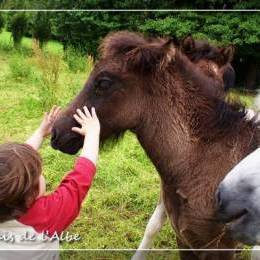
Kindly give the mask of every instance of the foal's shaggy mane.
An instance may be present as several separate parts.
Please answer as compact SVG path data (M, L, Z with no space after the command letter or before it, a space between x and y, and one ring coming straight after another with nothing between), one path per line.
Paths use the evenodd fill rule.
M175 95L180 96L178 93L182 93L184 90L184 98L186 98L185 105L190 107L189 111L186 114L186 120L188 123L192 136L208 143L219 139L220 138L231 136L245 128L255 128L255 124L254 120L246 120L246 113L245 108L238 99L232 99L224 100L214 86L214 80L206 76L197 69L195 64L185 57L180 51L177 52L175 65L173 64L173 69L177 69L184 78L183 84L175 85L174 87ZM182 109L184 114L187 110L184 106Z
M225 137L230 137L244 129L256 129L257 125L253 120L246 120L246 113L244 105L237 99L224 100L220 90L216 85L215 79L206 76L201 70L196 67L196 64L192 63L180 50L176 49L175 56L163 70L157 69L153 77L158 82L153 83L154 93L156 93L156 87L160 93L162 87L166 87L170 88L173 97L178 97L178 99L182 99L182 103L176 100L176 106L180 107L183 113L183 117L188 125L190 130L191 137L198 139L206 143L210 143ZM170 53L166 53L163 55L167 56ZM163 81L168 83L170 84L164 84ZM181 76L181 80L177 78Z
M249 127L253 127L253 121L246 121L246 116L245 107L238 101L225 101L218 98L213 98L206 100L202 101L198 106L203 110L196 115L192 114L189 125L193 136L196 137L205 142L212 142L224 137L233 136L237 132L244 128Z

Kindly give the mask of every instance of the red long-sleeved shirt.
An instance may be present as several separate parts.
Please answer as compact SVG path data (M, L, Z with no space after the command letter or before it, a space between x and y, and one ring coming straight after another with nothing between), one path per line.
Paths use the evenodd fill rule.
M56 232L59 234L70 225L79 213L81 205L90 187L96 171L95 165L89 160L83 157L79 157L75 164L74 170L68 173L56 190L49 195L43 196L37 199L32 206L25 214L20 217L17 221L25 225L33 227L38 233L48 233L48 235L52 235Z

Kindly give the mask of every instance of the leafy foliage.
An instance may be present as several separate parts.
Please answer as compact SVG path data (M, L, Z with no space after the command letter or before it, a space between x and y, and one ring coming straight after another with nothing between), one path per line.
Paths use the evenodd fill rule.
M141 31L150 34L164 35L182 37L190 33L199 38L206 38L221 45L233 44L237 46L238 50L242 56L251 55L253 54L259 57L260 32L259 28L260 22L260 16L255 13L244 14L240 13L202 13L191 12L187 13L176 13L162 17L158 16L157 20L151 19L148 20L139 27Z
M238 47L239 54L245 56L250 55L255 57L259 57L259 53L260 32L259 28L260 22L260 17L257 13L227 12L212 13L184 12L82 12L53 13L37 13L35 16L29 15L29 22L33 28L31 34L39 40L41 44L46 41L51 37L60 40L63 44L65 49L69 46L83 50L95 56L97 53L97 47L100 41L108 32L125 29L135 31L141 31L147 34L154 35L164 35L182 37L190 33L194 35L198 38L207 38L221 45L234 44ZM220 9L230 9L234 8L249 9L260 8L260 2L256 0L245 1L237 0L196 0L192 2L185 0L164 1L148 0L144 1L132 0L123 1L87 0L83 1L77 0L56 0L52 1L18 0L1 1L9 8L68 9L159 9L175 9L179 8L184 9L198 9L202 8L207 9L215 8Z
M251 56L257 59L260 54L259 50L260 40L260 16L256 13L209 13L187 12L161 13L157 12L127 13L119 13L77 12L75 13L60 13L52 20L54 25L54 32L55 37L63 42L65 48L70 45L84 50L92 55L96 56L97 52L97 47L101 40L108 32L126 29L134 31L140 31L148 35L174 36L183 37L191 33L196 38L204 38L221 45L234 44L237 48L237 55L244 57Z
M32 68L30 65L21 54L16 54L18 55L14 55L10 61L9 65L10 71L10 76L15 79L17 80L26 79L32 79L30 78L32 75Z
M32 36L39 40L41 46L50 38L55 39L63 43L64 50L72 48L84 53L97 57L97 48L102 38L109 32L121 30L140 31L147 35L158 36L172 36L183 37L191 33L195 38L206 39L220 46L232 44L236 46L236 55L235 60L236 66L240 67L242 61L244 67L247 69L249 64L259 64L260 50L260 17L258 13L250 12L245 13L241 12L196 12L192 11L182 12L169 12L165 11L161 12L146 11L138 12L88 12L79 11L75 12L40 13L36 14L28 13L26 15L29 30L25 32L26 36ZM260 8L260 1L256 0L240 1L242 0L196 0L192 1L184 0L148 0L144 1L134 0L128 0L124 1L118 0L113 1L99 0L55 0L51 1L35 0L7 0L2 2L7 8L69 9L159 9L228 9L249 9ZM17 14L12 13L7 15L11 22ZM71 68L78 70L77 66L73 65ZM70 59L69 64L74 62Z

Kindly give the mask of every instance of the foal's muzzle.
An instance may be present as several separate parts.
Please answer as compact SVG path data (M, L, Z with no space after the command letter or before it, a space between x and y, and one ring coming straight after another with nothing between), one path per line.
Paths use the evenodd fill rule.
M59 150L62 152L70 154L76 154L82 146L83 144L83 137L76 133L72 131L72 127L77 126L77 125L73 118L65 117L63 117L58 120L55 124L52 131L51 142L51 146L55 149Z

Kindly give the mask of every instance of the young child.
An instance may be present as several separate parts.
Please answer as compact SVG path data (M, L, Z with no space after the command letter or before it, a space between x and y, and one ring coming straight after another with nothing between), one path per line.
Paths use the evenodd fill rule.
M0 251L0 259L58 259L58 254L59 242L57 238L75 219L79 213L81 205L90 187L95 174L99 147L99 142L100 124L93 107L91 111L91 114L85 106L82 111L78 109L74 117L81 127L75 127L71 130L85 136L84 143L80 157L76 160L74 168L71 172L67 174L55 191L48 195L45 195L45 180L42 174L42 164L41 159L37 151L40 147L44 137L48 136L60 111L60 107L53 107L51 111L45 115L43 120L39 127L29 139L24 144L12 143L0 145L0 249L5 251ZM19 250L28 249L33 249L33 251L21 252L13 251L13 249ZM54 251L47 251L44 249L54 249Z

